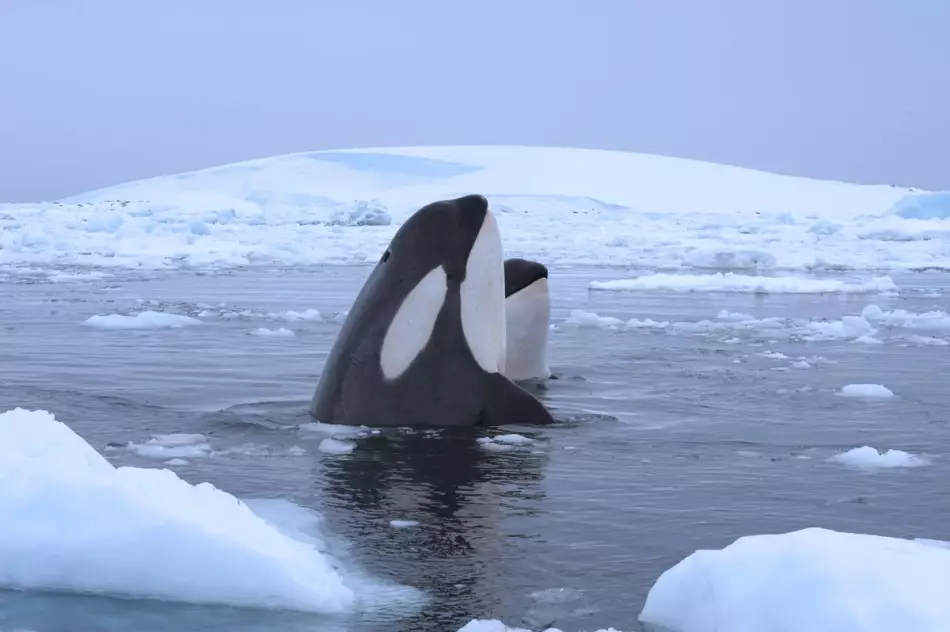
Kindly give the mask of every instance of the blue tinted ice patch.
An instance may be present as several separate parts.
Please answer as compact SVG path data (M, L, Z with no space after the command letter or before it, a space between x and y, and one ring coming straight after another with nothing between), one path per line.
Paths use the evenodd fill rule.
M360 152L315 152L307 155L314 160L340 164L357 171L395 175L403 175L427 178L446 178L465 175L479 171L482 168L443 160L391 154Z
M950 219L950 191L935 192L907 195L894 204L888 213L905 219L928 220L935 220Z

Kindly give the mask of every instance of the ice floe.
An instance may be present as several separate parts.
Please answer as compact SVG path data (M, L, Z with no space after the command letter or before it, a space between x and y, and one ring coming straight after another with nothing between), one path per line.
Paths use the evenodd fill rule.
M713 292L775 294L822 294L826 293L849 294L893 293L899 290L890 277L882 276L863 282L848 282L836 279L756 276L728 272L702 275L674 274L658 273L627 279L604 281L594 281L589 284L590 289L622 291L666 290L684 292Z
M883 469L904 468L925 466L931 464L929 459L900 450L890 449L883 452L869 446L861 446L833 456L829 460L848 466L863 469Z
M284 608L326 613L345 612L355 607L356 597L318 541L292 538L256 514L247 504L208 483L192 485L167 469L115 467L79 436L48 412L17 409L0 414L0 444L5 452L0 460L0 569L0 586L14 589L64 591L146 597L189 602Z
M944 580L950 573L950 550L898 538L840 532L818 528L809 528L789 533L746 536L719 550L698 550L662 574L652 587L639 617L648 631L683 632L889 632L896 630L939 632L950 629L950 584Z

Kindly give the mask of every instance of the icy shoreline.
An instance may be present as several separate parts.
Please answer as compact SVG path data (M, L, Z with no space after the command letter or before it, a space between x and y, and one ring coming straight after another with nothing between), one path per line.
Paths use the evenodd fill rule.
M65 266L136 269L369 263L375 261L403 220L423 204L472 191L487 195L498 216L508 256L523 256L554 264L622 265L671 270L911 270L950 266L950 196L885 186L871 186L813 180L668 157L619 152L539 147L427 147L321 152L283 156L129 183L51 203L0 205L0 265Z

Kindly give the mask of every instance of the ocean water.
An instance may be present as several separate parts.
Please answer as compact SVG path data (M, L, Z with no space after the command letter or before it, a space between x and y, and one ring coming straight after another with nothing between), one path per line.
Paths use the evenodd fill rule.
M429 601L421 607L395 602L352 617L330 618L307 614L63 594L0 591L0 628L26 627L40 632L229 630L245 632L314 630L452 632L474 618L496 618L537 630L551 624L568 631L607 627L638 631L636 617L657 575L697 548L720 548L742 535L816 526L905 537L950 538L950 505L944 492L950 476L950 389L946 389L950 350L906 338L915 334L949 336L947 332L882 327L879 344L843 340L803 341L803 323L860 314L866 304L918 313L950 308L950 276L935 274L895 275L901 295L765 295L650 292L588 292L588 281L625 277L623 269L552 268L553 319L549 358L557 378L535 389L563 422L552 428L505 428L535 440L531 445L493 451L475 441L498 430L417 432L387 431L360 441L350 455L323 454L316 448L325 435L297 427L310 421L305 408L339 325L334 315L347 310L369 268L343 266L219 272L116 273L111 277L49 283L44 276L14 275L0 285L0 411L17 406L50 410L118 465L162 466L122 446L157 433L198 432L210 436L216 453L172 468L190 482L208 481L242 498L283 498L320 512L322 532L350 565L382 581L422 589ZM127 313L145 308L199 316L206 324L177 330L100 330L81 324L93 314ZM853 470L827 460L831 455L862 445L905 450L931 458L927 467L876 471ZM565 325L564 320L577 308L605 316L694 323L693 327L640 328L624 331ZM723 326L720 310L791 320L782 328ZM878 400L844 398L834 392L851 383L884 383L897 397ZM250 335L261 328L292 328L294 338ZM417 520L415 527L394 530L389 520ZM288 322L287 311L321 312Z

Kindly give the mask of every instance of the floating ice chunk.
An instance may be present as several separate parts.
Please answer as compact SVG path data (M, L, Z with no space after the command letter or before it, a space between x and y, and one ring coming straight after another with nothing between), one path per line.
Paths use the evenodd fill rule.
M171 434L157 434L152 437L149 443L157 443L168 447L177 446L191 445L193 444L206 441L207 439L206 435L195 433L173 433Z
M590 289L601 290L666 290L686 292L772 293L779 294L810 294L833 293L853 294L874 293L889 293L897 291L897 287L889 276L882 276L863 283L851 283L839 280L796 277L773 277L755 276L732 273L719 273L707 275L673 274L662 273L633 278L607 281L594 281L589 284Z
M494 442L490 437L477 438L476 442L484 449L491 451L510 451L516 448L514 445Z
M595 313L581 310L571 310L569 317L563 322L564 326L583 328L598 328L608 330L617 330L623 327L624 323L621 319L613 317L601 316Z
M473 620L458 630L458 632L533 632L523 628L509 627L499 620ZM550 628L543 632L560 632Z
M721 550L698 550L662 574L652 587L639 617L649 630L660 629L671 632L890 632L901 630L920 632L941 632L950 628L950 551L903 539L837 532L817 527L788 533L743 537Z
M491 438L494 442L516 445L524 445L533 443L534 440L519 434L512 433L510 434L497 435Z
M899 328L912 329L922 329L950 331L950 315L942 311L935 311L920 313L916 313L901 309L885 312L877 304L869 304L863 308L861 315L863 319L876 324Z
M333 438L351 438L364 436L375 432L366 426L353 426L338 424L332 424L320 422L311 422L299 425L298 430L303 434L316 433L326 435Z
M206 436L201 434L181 433L177 434L163 434L155 435L143 444L130 444L130 448L139 455L144 457L165 459L176 458L192 458L208 456L211 451L211 447Z
M329 437L322 440L318 446L318 450L325 453L334 454L347 454L353 451L355 447L355 443L340 440L332 437Z
M0 414L0 516L0 586L16 589L112 594L190 602L285 608L328 613L348 611L355 605L355 597L327 557L312 543L288 537L233 496L207 483L190 485L170 470L113 466L78 435L47 412L17 409Z
M509 434L497 435L493 437L481 437L476 440L484 449L498 451L508 451L520 446L525 446L533 444L534 440L519 434Z
M272 319L284 320L292 322L301 321L317 321L322 319L321 312L315 309L308 309L301 312L290 310L284 312L274 313L269 313L268 317Z
M263 337L295 337L294 331L286 328L271 329L263 328L259 328L252 330L251 335Z
M858 398L890 398L896 395L888 388L880 384L850 384L843 387L839 393L842 396Z
M640 319L632 318L625 323L624 325L626 329L664 329L670 328L672 324L668 321L658 321L651 319Z
M419 521L409 520L391 520L389 523L391 527L396 528L407 528L419 525Z
M186 326L204 324L200 320L188 316L163 312L159 312L148 310L131 316L118 314L102 315L95 315L84 321L85 325L102 329L166 329L170 328L179 329Z
M865 469L886 469L916 467L929 465L930 461L924 457L920 457L904 451L894 449L890 449L885 452L881 452L871 446L862 446L847 451L843 453L832 456L829 460L853 467Z
M535 632L528 629L508 626L499 620L476 620L471 621L467 624L458 630L458 632ZM610 628L596 630L596 632L622 632L612 627ZM562 632L560 629L551 627L540 632Z

